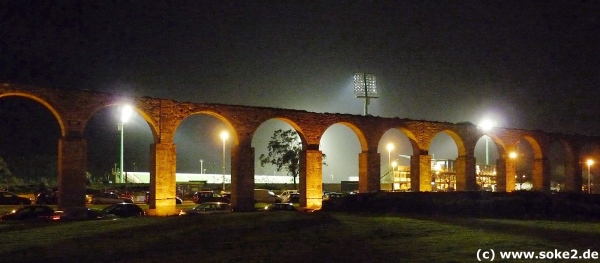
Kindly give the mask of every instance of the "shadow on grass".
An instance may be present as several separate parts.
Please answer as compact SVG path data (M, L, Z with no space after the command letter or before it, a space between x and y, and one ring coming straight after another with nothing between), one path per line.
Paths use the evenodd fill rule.
M326 215L309 215L297 213L291 214L259 212L255 213L236 213L221 215L155 218L140 218L78 222L71 222L64 224L66 238L48 237L49 240L30 240L30 244L23 244L23 248L3 253L1 262L35 262L43 259L43 262L176 262L201 259L205 262L253 262L268 258L274 259L288 255L293 255L294 247L285 248L287 241L301 233L312 233L310 229L324 227L324 225L336 224L336 220ZM104 231L74 233L79 229L92 228L103 228ZM252 260L253 252L257 252L261 259Z
M548 220L532 221L524 220L492 219L470 218L459 217L441 216L428 217L417 215L409 215L405 217L421 220L432 221L437 223L450 224L476 230L480 230L494 232L500 234L506 234L543 239L553 243L569 244L574 247L589 248L595 248L600 247L600 234L597 229L591 229L584 227L596 224L591 222L561 221L552 221ZM573 228L582 227L579 229L560 229L547 227L546 224L541 224L541 222L553 222L560 224L569 225ZM532 226L532 222L540 222L538 226ZM528 222L525 224L520 224L520 222Z
M0 225L0 235L12 232L18 232L31 229L38 229L42 228L51 227L58 222L31 222L15 221L13 222L2 222Z

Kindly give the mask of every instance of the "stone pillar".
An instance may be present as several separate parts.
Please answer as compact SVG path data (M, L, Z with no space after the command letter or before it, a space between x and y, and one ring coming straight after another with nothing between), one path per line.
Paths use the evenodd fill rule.
M58 195L58 208L63 209L69 207L86 207L86 202L85 196L86 188L86 179L85 175L86 171L87 153L87 144L85 139L77 138L64 137L58 140L58 186L59 190Z
M573 156L567 156L565 163L565 191L578 193L582 193L582 185L583 181L582 174L583 169L581 165L577 161L577 156L579 156L579 151L575 149Z
M300 207L307 208L320 208L322 205L322 152L319 150L302 150L300 158L300 178L299 182L300 190Z
M158 143L150 146L151 148L150 173L150 195L148 215L153 216L164 216L177 215L175 198L176 194L176 146L171 143Z
M517 177L516 179L517 173L517 169L516 160L514 159L510 159L510 158L506 160L506 192L510 192L515 190L516 189Z
M476 171L475 167L476 163L475 157L467 155L468 156L459 156L456 160L456 165L455 163L456 171L456 191L472 191L477 190L476 175Z
M362 193L376 192L380 190L380 154L376 152L363 152L359 154L359 192Z
M419 191L425 192L426 191L432 191L432 187L431 182L432 182L431 167L431 161L432 157L429 155L420 155L418 160L419 162ZM411 182L413 181L412 176L411 174Z
M254 190L255 186L254 175L255 169L254 164L255 152L253 147L249 146L241 146L239 145L232 148L231 153L231 198L232 206L235 211L241 211L248 212L254 210Z
M507 162L506 158L501 158L496 160L496 191L501 192L506 192L507 176L506 170Z
M532 180L533 190L540 191L550 191L550 177L548 173L549 169L548 168L548 161L545 159L534 159L532 175Z
M411 187L411 191L416 192L420 191L420 155L412 155L410 159L410 176L411 180L410 181Z

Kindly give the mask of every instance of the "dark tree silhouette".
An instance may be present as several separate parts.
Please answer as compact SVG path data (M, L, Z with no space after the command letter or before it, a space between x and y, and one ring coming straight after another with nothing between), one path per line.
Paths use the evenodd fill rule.
M284 131L280 129L275 131L268 144L268 155L262 154L259 158L261 166L263 167L267 164L275 165L277 171L286 170L287 174L293 177L294 188L296 188L296 184L299 173L299 163L300 153L302 149L302 144L299 136L295 130L291 129ZM327 155L323 154L323 159L324 161ZM326 166L326 162L322 163Z

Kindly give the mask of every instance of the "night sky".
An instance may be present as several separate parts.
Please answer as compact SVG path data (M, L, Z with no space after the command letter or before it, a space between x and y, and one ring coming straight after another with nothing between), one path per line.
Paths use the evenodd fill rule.
M376 116L477 123L486 118L495 119L498 126L594 135L600 135L600 107L598 101L600 77L600 2L592 1L233 1L77 1L58 4L53 1L5 1L0 4L0 82L89 90L199 102L251 105L297 109L318 112L363 114L363 102L354 97L352 77L355 72L370 72L376 74L380 98L372 100L369 113ZM188 133L182 128L177 149L186 149L187 137L196 140L203 136L207 151L190 146L188 161L178 161L178 171L193 172L201 156L212 155L218 163L219 141L212 134L214 125L207 131ZM111 145L118 140L112 111L108 110L101 116L97 116L98 127L106 127L112 141L107 143L103 138L90 139L90 145ZM205 116L185 125L193 127L213 120ZM142 138L141 156L147 151L149 142ZM89 127L85 134L100 134L99 128ZM112 156L117 149L108 150L99 156ZM355 152L357 146L351 149L337 150Z

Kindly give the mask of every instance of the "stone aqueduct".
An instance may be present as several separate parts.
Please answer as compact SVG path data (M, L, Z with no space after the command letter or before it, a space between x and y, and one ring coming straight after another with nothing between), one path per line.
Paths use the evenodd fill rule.
M149 214L163 216L175 214L175 197L176 146L173 142L176 129L183 120L194 114L208 114L216 117L225 123L233 134L234 144L231 150L232 204L237 211L249 211L253 209L254 170L255 156L251 143L254 131L264 122L270 119L279 119L291 125L300 135L303 145L301 157L300 176L301 207L319 207L322 202L322 155L319 149L320 140L327 128L335 124L342 124L350 128L359 140L361 151L358 156L359 164L359 192L371 192L380 190L380 155L377 151L378 143L383 134L390 129L398 129L408 137L413 147L411 162L411 191L431 191L431 156L427 153L433 137L440 132L446 132L455 142L458 149L458 157L455 162L457 191L465 191L477 189L474 150L476 142L484 135L490 136L497 146L500 157L497 163L497 189L501 191L514 191L516 166L514 161L507 157L521 138L529 143L534 153L532 183L535 190L549 190L550 184L547 160L545 156L553 142L560 142L566 153L565 186L568 191L580 192L582 182L581 173L582 147L586 144L599 144L600 138L595 137L506 128L496 128L486 133L471 123L452 123L344 114L316 113L298 110L231 105L195 103L144 97L125 97L120 95L79 90L71 90L4 84L0 84L0 97L17 96L29 98L42 104L54 115L59 125L61 137L58 143L58 161L59 207L85 207L86 140L83 135L86 124L93 114L105 107L128 103L147 121L153 134L154 142L150 147L151 200L149 206Z

